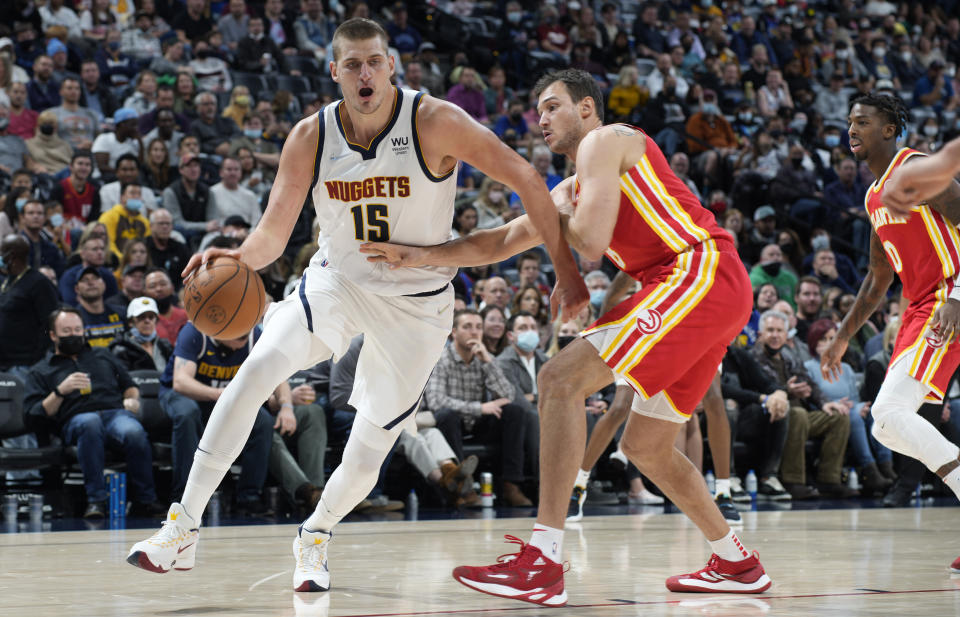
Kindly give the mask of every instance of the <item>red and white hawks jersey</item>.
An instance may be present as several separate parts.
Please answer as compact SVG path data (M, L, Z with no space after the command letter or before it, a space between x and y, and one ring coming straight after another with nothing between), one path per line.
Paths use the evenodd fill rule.
M865 206L873 227L882 243L889 262L902 281L904 296L914 302L933 294L945 279L953 279L960 270L960 234L955 226L925 203L915 206L909 219L893 216L882 203L882 193L885 182L894 169L912 156L924 156L921 152L908 148L899 150L883 175L868 188L865 199Z
M730 235L716 223L714 215L704 208L682 180L675 175L659 148L646 134L646 150L642 159L620 177L620 202L618 216L611 243L605 253L621 270L642 281L645 273L656 267L672 263L678 254L701 249L701 244L710 239L721 239L732 242ZM579 182L574 183L574 204L579 194Z

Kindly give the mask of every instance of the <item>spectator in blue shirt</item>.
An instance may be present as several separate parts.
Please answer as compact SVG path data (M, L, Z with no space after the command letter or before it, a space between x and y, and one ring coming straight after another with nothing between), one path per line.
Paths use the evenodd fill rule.
M512 128L516 133L518 139L525 138L529 130L526 122L523 117L524 105L522 101L518 99L513 99L510 103L506 114L499 117L493 129L494 133L499 137L503 137L505 131Z
M540 145L534 148L531 160L532 165L544 180L548 190L551 190L562 181L562 177L556 174L550 173L552 161L552 155L549 149L545 146ZM520 204L520 197L514 192L510 198L510 206L515 208L515 204Z
M753 17L745 15L741 22L740 31L732 37L730 45L742 64L750 61L753 46L757 44L762 44L767 48L768 58L773 65L778 65L777 58L769 39L764 33L756 30L756 23Z
M396 48L401 55L401 59L407 59L418 52L422 41L420 33L412 26L408 24L408 16L405 2L397 2L392 6L393 20L385 26L390 39L389 44Z
M925 75L917 80L913 94L913 106L918 107L922 106L931 107L938 113L947 110L952 110L957 107L958 99L952 85L952 80L947 78L944 73L944 63L939 60L933 60L929 66Z

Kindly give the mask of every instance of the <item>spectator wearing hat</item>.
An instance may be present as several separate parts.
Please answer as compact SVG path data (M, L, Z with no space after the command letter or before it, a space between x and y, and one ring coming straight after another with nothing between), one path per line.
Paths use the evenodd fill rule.
M109 444L118 444L123 448L134 506L131 515L155 516L163 511L163 505L157 504L152 471L152 452L146 432L135 415L140 409L139 391L126 370L106 349L96 349L84 344L84 325L76 309L66 307L55 310L49 320L50 339L54 342L54 353L30 369L26 385L25 408L29 414L51 419L58 426L65 445L75 445L82 470L88 503L84 517L104 517L108 494L103 471L104 450Z
M248 27L248 34L238 41L234 68L240 71L264 74L272 73L277 71L286 72L286 61L283 53L271 37L265 35L264 28L264 19L259 15L250 16Z
M99 64L94 60L84 60L81 64L81 98L79 104L98 114L98 119L101 121L112 116L118 106L116 98L109 88L103 85L100 80L101 74Z
M960 103L960 98L954 90L951 79L945 76L944 63L939 60L934 60L930 64L925 75L917 80L913 93L913 107L929 107L939 114L945 111L954 111Z
M99 191L100 203L105 211L112 207L120 202L121 188L124 183L140 183L140 164L136 156L130 153L125 153L116 159L116 180L103 185ZM151 211L160 204L152 188L141 185L141 198L144 204L144 211Z
M693 158L694 165L701 175L706 186L720 186L720 174L723 169L723 160L736 154L739 143L731 125L722 114L717 102L716 93L712 90L704 90L702 97L701 110L690 117L686 122L687 144L688 151Z
M754 224L745 241L741 244L739 252L741 257L746 264L753 264L758 261L761 251L767 244L777 244L776 212L771 205L762 205L755 210L753 217Z
M34 78L27 84L27 91L31 109L39 112L60 104L59 84L53 77L53 60L47 55L39 55L33 63Z
M142 146L137 124L138 116L135 110L128 108L120 108L113 115L114 131L101 133L95 140L92 147L92 151L98 168L102 177L115 177L118 159L124 154L130 153L139 159L142 152Z
M57 122L57 114L48 108L38 116L36 129L34 137L25 141L30 158L34 161L33 172L55 175L68 167L72 159L73 149L67 141L61 138L56 134Z
M75 305L77 300L75 286L82 272L89 267L96 267L105 285L105 296L110 297L120 292L112 269L104 265L106 261L106 238L97 234L89 234L81 237L76 253L80 256L81 263L67 269L59 279L58 285L61 299L68 305Z
M159 310L156 301L146 296L139 296L130 301L126 309L127 323L127 330L109 344L108 349L124 366L128 371L141 370L154 370L162 372L173 353L173 344L158 335L157 328Z
M11 62L10 71L11 72L10 79L12 83L20 83L25 84L29 82L30 77L24 68L18 65L15 46L13 40L8 37L0 37L0 52L4 52L10 55Z
M148 268L143 264L128 264L123 268L121 281L122 285L120 292L105 299L106 304L115 307L126 307L135 299L143 295L145 274Z
M198 242L204 233L220 230L221 222L216 215L217 208L208 185L200 179L202 170L201 161L197 154L188 150L181 150L179 165L180 177L163 191L163 205L170 211L175 227L183 233L188 240L194 239ZM183 141L196 138L188 135Z
M122 255L125 245L131 239L143 239L150 235L150 223L144 215L144 202L139 181L133 181L121 185L120 190L119 203L103 213L98 220L106 226L109 239L109 248L119 259Z
M91 347L106 347L116 338L122 335L125 328L124 319L125 307L113 307L105 303L105 283L98 268L92 266L83 269L74 287L77 301L77 306L83 322L85 340Z
M51 38L47 44L46 53L51 59L53 63L52 79L58 83L62 82L66 77L70 76L77 77L74 73L70 72L67 67L68 63L68 47L57 38Z
M69 76L61 81L59 91L61 99L61 104L50 109L57 117L57 134L68 142L74 150L90 150L94 140L99 130L100 119L97 113L80 105L81 93L81 83L79 77Z
M222 227L219 231L209 233L202 240L199 250L202 251L210 246L218 239L228 238L235 239L238 245L244 240L249 233L251 226L242 216L236 215L231 215L224 219Z
M181 272L189 260L191 253L187 245L171 236L173 229L173 218L170 212L162 207L151 212L149 219L150 223L151 233L146 240L150 261L168 272L175 289L179 290L183 286Z

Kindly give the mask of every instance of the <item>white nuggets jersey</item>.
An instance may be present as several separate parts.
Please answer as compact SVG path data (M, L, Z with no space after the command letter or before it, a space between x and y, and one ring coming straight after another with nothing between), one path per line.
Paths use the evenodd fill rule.
M417 133L417 111L423 94L414 91L396 89L395 101L388 125L366 146L350 142L343 132L341 100L328 105L319 112L320 133L311 192L320 228L319 249L311 261L310 267L330 269L343 275L363 289L380 295L393 296L425 293L443 289L457 273L454 267L389 268L386 264L367 262L367 255L358 252L360 244L367 241L390 242L420 246L439 244L450 240L456 190L456 169L440 177L433 174L424 161ZM384 104L390 104L389 94Z

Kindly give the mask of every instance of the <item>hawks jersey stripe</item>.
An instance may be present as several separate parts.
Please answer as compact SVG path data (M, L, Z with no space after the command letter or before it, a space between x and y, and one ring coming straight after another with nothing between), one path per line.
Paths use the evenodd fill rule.
M628 173L621 176L620 183L621 192L629 201L651 229L668 247L676 253L682 252L687 245L665 222L656 211L656 207L648 200L637 186Z
M614 370L618 372L625 372L622 367L629 367L639 363L654 345L658 342L682 320L691 310L695 308L713 286L716 270L719 264L719 253L715 251L706 251L695 281L680 300L663 315L663 324L655 336L643 338L635 350L618 363ZM705 243L713 247L713 241L709 240Z
M932 353L923 355L928 356L927 363L921 362L918 367L918 380L926 384L933 380L940 366L949 346L949 342L945 341L940 347L935 349L928 345L924 345L932 351ZM935 312L940 304L944 303L949 293L949 287L944 283L937 291L938 303L934 310ZM924 341L926 344L926 337Z
M690 236L686 244L695 244L709 238L711 234L696 224L687 212L680 205L676 198L670 194L659 177L645 154L636 167L640 173L641 177L645 184L639 186L646 186L656 193L662 203L671 215L671 219L668 219L680 233Z
M645 297L643 302L647 307L658 310L661 315L661 331L668 326L666 318L677 304L682 302L691 287L696 281L697 274L701 268L702 260L688 267L684 268L676 283L670 286L666 284L661 285L658 292L662 289L665 293L658 294L660 299L655 303L647 302ZM602 356L605 361L612 366L618 365L623 358L639 341L643 337L643 333L633 324L628 324L618 334L616 338L604 351Z
M898 163L906 161L906 159L912 156L919 155L924 156L921 152L907 148L902 148L894 157L879 180L876 180L871 184L868 195L872 189L872 192L876 193L881 191L885 182L891 173L896 167Z
M935 215L932 209L927 208L931 214L931 219L935 224L937 232L946 249L946 253L948 260L942 263L944 275L944 279L953 279L960 268L960 250L957 249L960 244L960 237L955 226L951 224L940 214Z
M657 306L669 296L681 289L684 279L691 275L691 262L698 252L690 251L679 255L674 271L654 291L623 317L615 321L599 324L584 331L583 334L587 334L603 329L618 326L637 317L641 311ZM611 353L618 348L625 338L636 331L631 328L623 328L600 355L606 360Z
M923 327L914 342L889 363L891 365L899 358L912 351L916 351L914 358L909 371L909 374L920 380L920 376L917 371L922 354L919 346L925 345L925 338L926 334L930 328L930 325L936 312L946 301L946 286L942 285L935 292L936 301Z
M940 261L944 277L945 278L951 277L955 269L945 241L941 233L941 231L929 208L924 206L919 208L918 210L932 244Z

